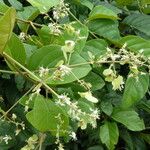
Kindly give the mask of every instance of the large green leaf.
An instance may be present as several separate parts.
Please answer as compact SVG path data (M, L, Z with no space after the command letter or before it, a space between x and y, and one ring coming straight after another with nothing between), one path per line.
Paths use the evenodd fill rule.
M109 150L112 150L116 147L114 147L117 143L118 141L119 133L117 125L115 122L110 122L106 121L100 128L100 138L103 144L104 143L106 145Z
M127 48L136 53L140 52L140 50L142 50L145 56L150 56L150 43L149 41L144 39L137 36L131 35L127 36L126 36L117 41L118 45L124 45L125 43L127 44Z
M33 110L29 112L28 112L26 116L29 122L37 129L42 132L51 131L54 136L57 132L57 128L59 124L60 126L60 134L64 135L66 130L68 130L69 121L67 116L65 112L58 106L55 103L48 99L46 99L40 95L36 97L34 104ZM61 118L62 124L61 123L59 118ZM64 134L63 132L64 130Z
M145 129L145 126L143 120L139 118L138 114L134 111L132 110L123 110L117 109L115 110L114 110L111 117L116 121L123 124L124 125L130 130L133 131L140 131Z
M111 40L116 40L120 39L120 35L118 27L118 22L116 21L111 20L107 19L95 19L97 20L90 21L88 24L89 29L93 32L99 35L99 36L103 36L103 37L108 39Z
M114 20L118 19L118 17L116 13L110 9L109 9L106 7L102 5L97 5L99 6L94 7L92 11L90 12L89 16L89 20L99 19L102 18Z
M31 6L26 6L28 7L24 7L23 11L19 11L18 10L17 15L19 19L33 21L39 14L40 13L38 9ZM21 31L26 33L27 32L30 25L31 24L20 23L18 22L19 27L21 30Z
M61 46L55 45L48 45L50 46L45 46L39 49L34 53L33 54L30 58L29 63L29 69L33 70L40 69L38 68L42 66L45 67L55 67L55 66L59 61L64 60L63 51L62 53ZM82 66L77 66L72 68L72 73L68 74L70 75L66 75L61 79L63 80L50 80L52 79L47 80L47 83L50 84L63 84L72 82L78 79L82 78L87 75L90 71L91 69L90 65L80 65ZM83 63L87 62L77 53L73 53L70 60L70 65Z
M50 8L59 4L60 0L26 0L30 3L32 3L30 4L34 7L37 7L40 11L41 13L45 13L49 11Z
M130 107L135 104L144 97L144 96L148 89L149 83L149 75L147 74L143 74L145 75L138 75L138 79L137 79L134 77L128 77L128 78L125 85L125 89L123 95L122 107L126 108Z
M7 53L15 59L15 60L24 65L26 60L26 54L25 49L23 44L17 35L13 33L10 39L7 44L7 46L5 50L6 54Z
M14 28L15 19L16 17L16 13L15 9L11 8L4 14L4 15L0 20L0 54L2 53L7 43L11 36L13 28Z
M150 36L150 29L149 31L150 27L150 17L149 15L141 14L132 14L128 16L123 20L123 23L130 25L131 27L136 29L140 31L149 36Z

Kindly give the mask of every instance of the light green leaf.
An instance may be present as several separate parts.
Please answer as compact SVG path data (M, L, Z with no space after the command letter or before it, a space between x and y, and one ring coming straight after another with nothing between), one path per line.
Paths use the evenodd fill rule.
M128 16L123 20L123 24L124 23L130 26L135 29L140 30L138 31L142 32L147 35L150 36L150 29L149 31L150 27L150 17L149 15L141 14L132 14Z
M68 129L69 121L67 116L65 112L58 106L55 103L48 99L46 99L43 97L39 95L35 98L34 107L32 111L28 112L26 116L29 122L37 129L42 132L51 131L53 135L56 135L57 131L57 126L60 125L60 133L61 135L65 135L65 130L67 130ZM58 115L59 115L62 121L62 125L60 122Z
M5 13L9 8L7 5L6 6L4 2L3 4L0 0L0 12Z
M127 44L127 48L136 53L140 52L140 50L143 50L144 55L146 56L150 56L150 43L149 41L144 39L137 36L131 35L127 36L126 36L117 41L118 45L124 45L125 43Z
M112 40L118 40L120 39L120 35L118 27L118 22L116 21L111 20L107 19L95 19L97 20L90 21L88 24L89 29L93 32L99 35L99 36L103 36L105 38Z
M10 39L7 44L7 46L5 50L6 54L7 53L17 61L23 65L25 64L26 58L26 54L25 49L23 44L16 34L13 33Z
M119 133L117 125L115 122L110 122L106 121L100 128L100 138L103 144L105 144L109 150L113 150L118 141Z
M44 0L46 1L42 0L27 0L33 7L37 7L39 9L41 13L47 13L51 7L52 8L54 6L58 5L60 1L61 0Z
M85 6L89 8L91 11L94 6L89 0L88 0L80 0L80 3Z
M147 74L143 75L138 75L138 80L134 77L128 77L128 78L125 85L125 89L123 95L122 107L126 108L130 107L135 104L144 97L144 96L148 89L149 83L149 75Z
M15 9L11 8L5 13L5 14L4 16L0 18L0 53L1 55L7 43L11 36L14 26L16 16L16 12Z
M145 126L143 120L139 118L138 114L134 111L132 110L121 110L115 109L117 110L114 110L112 115L111 117L116 121L123 124L124 125L130 130L133 131L140 131L145 129Z
M108 19L115 20L119 19L116 13L110 9L109 9L106 7L102 5L97 5L99 6L94 7L92 11L90 12L89 16L89 20L91 20L103 18Z
M31 6L26 6L28 7L24 7L23 11L18 11L17 14L18 18L22 19L23 20L28 20L33 21L39 14L40 13L38 9ZM26 33L27 32L30 25L31 24L20 23L18 22L19 27L21 30L21 31Z
M12 7L13 7L17 10L22 10L23 8L22 4L20 4L22 3L17 0L8 0Z
M61 49L61 46L55 45L47 45L49 46L45 46L39 49L34 53L33 54L30 58L29 63L29 69L33 70L40 69L38 68L42 66L45 67L55 67L55 66L59 61L64 60L65 62L64 58L63 53ZM72 68L71 72L69 75L65 75L62 79L63 80L53 80L51 79L47 80L47 83L50 84L64 84L72 82L78 79L82 78L87 75L90 71L91 69L90 65L80 65L82 66L77 66ZM86 63L86 61L77 53L73 53L70 60L70 65L84 63Z

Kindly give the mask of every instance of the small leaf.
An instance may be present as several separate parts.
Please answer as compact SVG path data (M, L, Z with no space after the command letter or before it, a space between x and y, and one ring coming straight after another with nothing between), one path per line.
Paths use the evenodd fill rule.
M16 12L14 8L10 8L4 15L4 16L0 18L0 53L1 55L7 43L10 38L14 27L16 15Z
M37 7L40 11L42 13L47 13L51 7L52 8L54 6L55 6L59 4L60 0L44 0L46 1L40 0L27 0L33 7Z
M117 125L115 122L110 122L106 121L100 128L100 138L103 144L104 143L106 145L109 150L113 150L118 141L119 133Z
M108 19L115 20L119 19L116 13L110 9L109 9L106 7L102 5L97 5L99 6L94 7L90 14L89 15L89 20L91 20L103 18Z
M58 106L53 102L50 100L46 99L43 97L39 95L40 96L36 97L34 104L34 107L32 111L28 112L26 116L29 122L37 129L42 132L51 131L52 133L52 134L56 135L57 131L57 126L60 125L60 134L63 135L65 134L65 132L68 128L69 121L67 116L65 112ZM60 116L62 123L62 125L59 119Z
M125 85L125 89L123 95L122 107L126 108L130 107L135 104L144 97L144 96L148 89L149 83L149 75L147 74L143 75L138 75L138 79L137 79L134 77L128 77L128 78Z
M140 131L145 129L145 126L143 120L139 118L138 114L134 111L132 110L121 110L117 109L115 110L114 110L111 117L116 121L123 124L124 125L130 130L133 131Z

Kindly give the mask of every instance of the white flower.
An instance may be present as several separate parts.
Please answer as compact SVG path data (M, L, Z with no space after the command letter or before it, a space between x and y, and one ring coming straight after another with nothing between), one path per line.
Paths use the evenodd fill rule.
M71 103L69 96L68 98L67 95L63 94L62 94L60 95L59 95L58 99L59 99L56 103L62 106L67 105L65 104L70 105Z
M12 115L12 119L15 120L17 118L16 114L13 113Z
M7 145L9 143L7 142L13 138L7 135L5 135L2 139L4 140Z
M22 32L21 32L19 36L19 37L23 42L26 38L26 33Z
M64 65L61 65L59 68L60 72L61 70L61 75L62 77L66 75L69 75L71 72L71 68L68 67Z
M91 95L93 94L89 91L87 92L78 92L78 93L81 97L86 99L91 102L96 103L98 102L98 99Z
M99 112L100 112L97 108L95 109L90 109L91 113L90 116L96 120L97 119L99 119Z
M124 81L123 82L123 77L119 75L117 78L112 81L113 89L114 90L118 90L119 89L121 91L123 87Z
M76 141L77 140L76 133L75 132L71 132L69 136L73 138L72 139Z
M75 46L75 42L71 40L67 40L66 39L65 44L66 45L62 46L62 51L66 52L67 53L72 53Z
M49 69L48 68L40 67L39 70L39 76L42 77L48 74L49 73Z

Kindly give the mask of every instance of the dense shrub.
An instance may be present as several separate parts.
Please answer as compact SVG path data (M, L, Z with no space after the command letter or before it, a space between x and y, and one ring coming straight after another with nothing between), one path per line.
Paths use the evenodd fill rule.
M107 149L148 150L150 146L150 93L149 89L150 59L150 1L148 0L89 0L18 0L0 0L0 101L0 150L52 150L56 149L61 150L102 150Z

